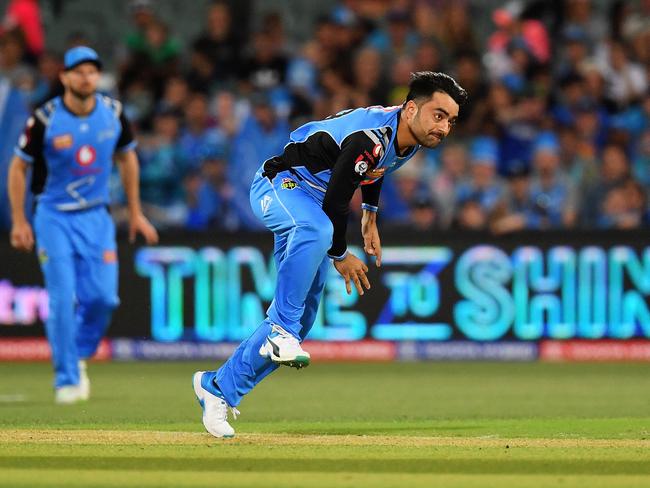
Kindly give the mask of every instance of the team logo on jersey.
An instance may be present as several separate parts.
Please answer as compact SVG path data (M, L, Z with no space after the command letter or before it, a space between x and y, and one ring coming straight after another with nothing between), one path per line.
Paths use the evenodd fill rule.
M88 145L82 145L78 150L75 156L77 163L82 166L86 166L90 165L95 162L96 158L96 150L92 146Z
M53 145L55 149L60 150L67 149L73 145L73 139L71 134L62 134L64 135L57 136L53 138Z
M281 184L281 188L287 190L291 190L295 189L298 185L295 181L290 178L283 178Z

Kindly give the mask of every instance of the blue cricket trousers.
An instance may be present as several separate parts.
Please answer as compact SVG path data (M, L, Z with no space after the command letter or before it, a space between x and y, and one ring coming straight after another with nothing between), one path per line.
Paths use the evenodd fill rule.
M251 336L242 343L228 360L216 373L216 380L223 395L230 406L237 406L245 395L278 366L268 358L260 356L259 351L271 329L271 324L278 324L301 341L306 337L315 320L329 265L328 251L332 244L333 227L329 218L324 212L319 201L300 186L300 182L288 171L278 173L272 181L261 175L262 169L256 175L251 188L250 200L254 213L274 234L274 255L278 273L274 298L267 312L267 317Z
M109 324L112 311L119 303L117 292L118 272L114 224L106 208L99 206L84 210L63 212L38 204L35 216L34 225L38 255L49 298L49 315L45 325L47 337L51 347L55 378L55 387L79 384L78 360L92 357Z

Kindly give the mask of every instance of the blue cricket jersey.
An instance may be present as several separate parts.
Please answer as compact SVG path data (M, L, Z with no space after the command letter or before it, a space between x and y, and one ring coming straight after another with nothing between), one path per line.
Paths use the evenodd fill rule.
M109 203L109 184L114 152L132 150L136 145L128 122L123 113L121 102L103 95L95 94L96 103L92 112L84 116L76 115L65 106L62 97L56 97L37 108L29 119L14 151L16 155L33 166L31 190L36 196L38 203L60 211L74 211Z
M393 172L404 164L416 153L420 146L409 148L405 154L399 154L396 137L402 106L388 107L374 106L344 111L326 119L307 123L291 133L289 143L285 146L283 154L264 162L264 176L273 178L278 172L288 170L304 184L300 185L322 203L322 207L334 225L333 245L328 254L332 256L342 256L347 248L345 237L350 201L356 189L361 185L364 209L377 211L380 191L384 175Z

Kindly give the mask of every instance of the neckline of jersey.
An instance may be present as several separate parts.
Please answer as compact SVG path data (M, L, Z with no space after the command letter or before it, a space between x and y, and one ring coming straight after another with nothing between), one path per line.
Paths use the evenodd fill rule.
M95 103L93 108L92 111L87 114L83 115L81 115L77 114L70 109L66 104L62 95L60 98L62 107L69 113L74 117L82 119L87 118L94 114L94 113L97 109L99 102L97 99L97 95L95 93L94 97L95 99Z

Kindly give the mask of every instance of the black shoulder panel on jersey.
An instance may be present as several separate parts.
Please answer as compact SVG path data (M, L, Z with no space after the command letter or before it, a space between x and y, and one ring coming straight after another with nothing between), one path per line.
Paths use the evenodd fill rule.
M347 245L345 236L346 232L350 201L356 189L366 176L366 172L373 169L378 163L381 157L377 148L378 142L375 137L370 137L366 131L359 131L351 134L344 139L341 146L341 151L332 170L327 190L323 202L323 209L333 223L334 230L333 237L333 244L328 253L331 256L341 256L346 252Z
M276 158L284 163L283 167L279 171L286 169L290 167L303 166L307 168L313 175L325 170L333 168L340 153L341 149L331 135L326 132L316 132L308 137L304 142L295 142L287 145L282 155Z

